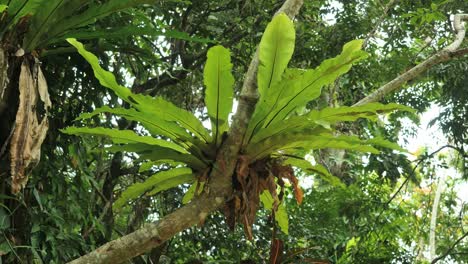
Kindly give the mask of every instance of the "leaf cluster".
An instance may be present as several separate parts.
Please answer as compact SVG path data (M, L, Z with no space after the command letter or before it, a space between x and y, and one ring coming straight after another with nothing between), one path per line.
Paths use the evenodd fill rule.
M247 235L251 238L251 230L259 200L268 208L273 208L282 230L287 233L286 215L279 211L285 180L291 182L295 190L296 199L301 202L302 193L290 165L323 174L325 178L333 179L323 167L306 164L301 156L294 155L298 150L303 153L322 148L336 148L378 153L374 146L386 147L401 150L397 145L380 138L362 140L355 136L335 135L333 124L365 118L375 120L378 114L409 108L394 104L384 105L376 103L358 107L327 108L298 114L297 110L305 108L306 104L320 95L321 88L347 72L353 64L365 58L367 54L360 50L363 41L352 41L344 46L342 53L335 58L327 60L313 70L287 69L294 50L295 32L292 21L285 14L279 14L268 24L259 46L258 87L260 98L245 136L234 183L236 195L226 214L229 223L234 223L242 219ZM204 70L205 103L211 123L211 131L204 127L197 117L165 100L134 93L117 83L113 75L100 67L97 57L87 51L82 44L73 39L67 39L91 65L95 75L102 85L112 90L132 107L128 108L99 108L88 114L83 114L79 119L87 118L102 113L112 113L140 123L152 136L141 135L129 130L81 127L70 127L62 131L69 134L106 136L114 144L108 150L136 152L144 160L148 161L144 167L149 169L151 164L162 162L169 164L185 164L187 169L176 167L169 171L155 174L144 182L135 184L124 191L113 207L119 208L130 199L145 194L150 195L186 183L196 182L198 192L200 183L208 180L210 170L221 169L215 162L218 149L223 142L223 137L229 130L229 116L233 102L233 89L234 79L231 72L232 67L229 50L217 45L208 51L207 60ZM264 190L268 190L273 199L259 195ZM192 188L185 200L196 193ZM285 163L285 155L294 157ZM278 196L276 185L281 189Z

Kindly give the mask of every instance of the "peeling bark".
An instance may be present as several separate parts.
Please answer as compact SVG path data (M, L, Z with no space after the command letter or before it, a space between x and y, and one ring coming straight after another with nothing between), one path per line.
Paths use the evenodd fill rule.
M233 124L229 132L228 137L221 147L216 159L216 164L209 177L210 181L201 195L185 206L166 216L156 223L152 223L132 233L105 244L96 250L71 262L75 264L82 263L121 263L133 257L144 253L160 245L181 231L201 222L211 213L221 208L232 196L232 176L236 167L241 146L246 129L254 110L258 97L256 78L259 61L257 52L256 52L247 71L241 92L237 111L233 119ZM286 0L282 7L277 12L283 12L293 19L302 5L303 0Z
M32 72L26 58L21 65L21 72L19 78L19 94L20 92L19 107L16 115L15 124L15 128L11 139L10 148L11 175L12 181L11 185L12 189L12 193L17 193L27 184L29 170L37 164L40 159L40 149L46 135L48 129L47 110L51 105L47 88L47 84L38 63L34 62L32 68ZM38 103L40 99L44 106L44 116L40 116L41 114L38 108Z
M443 175L439 180L437 183L436 191L434 199L432 208L430 225L429 236L430 258L431 260L435 259L437 246L436 245L436 233L437 221L438 209L440 201L441 196L444 188L445 182L447 176L448 175L444 174Z

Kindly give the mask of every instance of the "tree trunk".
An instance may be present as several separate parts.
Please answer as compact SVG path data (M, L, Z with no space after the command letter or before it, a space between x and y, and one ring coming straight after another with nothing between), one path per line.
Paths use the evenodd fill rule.
M18 107L18 100L19 96L18 89L18 85L20 65L20 59L8 55L7 51L0 47L0 179L1 181L0 186L1 194L8 196L14 196L11 192L9 147L9 143L13 134L15 123L15 118ZM1 198L0 203L5 205L12 214L9 219L10 225L3 238L0 238L0 243L8 243L14 246L24 245L29 242L29 224L27 210L22 202L18 200ZM29 258L27 250L15 250L16 257L13 254L2 256L2 260L6 263L14 261L18 261L18 258L25 263L29 263ZM23 197L23 203L29 196L25 194Z
M3 238L4 242L15 248L14 254L2 257L9 263L13 261L31 262L31 251L28 247L30 243L30 235L31 223L27 206L32 196L28 190L20 192L25 186L32 168L36 165L40 158L40 149L47 132L48 124L47 117L48 109L51 105L44 76L40 68L40 63L32 56L28 54L20 57L14 56L11 50L5 50L0 45L0 174L1 180L0 189L6 197L14 197L19 194L18 199L1 199L0 202L8 207L10 213L10 227Z
M436 235L437 219L438 209L442 192L443 192L445 181L447 175L444 173L441 177L437 183L437 187L436 191L432 208L430 227L429 239L430 253L430 259L432 260L437 256L436 253L436 248L437 250L435 235Z

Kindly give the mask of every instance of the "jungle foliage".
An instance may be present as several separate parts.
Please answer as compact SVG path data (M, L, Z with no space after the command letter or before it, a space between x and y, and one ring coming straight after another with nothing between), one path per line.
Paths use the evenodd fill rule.
M273 16L283 1L193 1L1 0L0 5L0 173L2 180L0 199L0 258L4 263L65 263L94 250L101 245L137 230L146 223L157 221L209 190L210 172L223 169L216 159L232 125L231 117L237 106L243 78L258 47L259 68L256 76L259 98L243 139L233 179L234 197L223 209L143 255L132 259L131 263L423 263L451 261L464 264L468 250L466 200L460 199L460 188L466 186L467 170L467 55L433 67L426 73L412 80L399 92L387 95L381 103L353 106L355 102L449 44L454 39L449 15L467 12L464 1L306 1L294 22L284 14ZM405 149L414 138L421 113L435 107L441 108L440 115L432 118L430 125L441 128L447 141L434 138L435 145L408 153ZM34 155L21 177L11 178L11 162L25 156L13 135L15 128L33 124L41 133L33 133L24 141ZM438 186L443 186L435 231L435 256L431 255L431 216ZM28 87L34 97L21 96L22 87ZM22 102L29 102L31 106L19 117ZM40 96L47 90L50 101Z
M248 237L252 239L252 228L260 199L266 208L274 209L274 217L284 233L288 234L287 217L281 203L284 192L284 180L288 180L292 185L297 203L302 203L303 191L299 185L292 166L323 174L327 179L332 177L322 165L310 165L300 154L323 148L335 148L380 153L374 146L388 147L403 150L397 145L380 138L362 140L354 136L343 135L337 136L331 125L344 121L354 121L360 118L378 119L376 115L409 108L394 104L384 105L376 103L355 107L341 107L310 111L299 115L295 111L318 97L323 86L331 83L350 69L352 64L365 58L367 54L360 50L363 41L358 40L345 44L342 53L336 57L325 61L314 70L286 69L294 49L295 35L293 23L285 14L278 14L267 26L259 45L259 67L257 79L260 98L246 134L234 182L235 187L239 193L226 213L227 223L233 229L235 220L243 223ZM62 131L68 134L106 136L113 144L109 147L115 151L136 152L143 163L140 172L162 163L171 169L154 174L143 182L130 185L113 204L114 209L119 209L131 199L137 198L144 194L153 195L185 183L192 183L194 191L186 194L185 201L191 200L190 196L202 191L199 186L208 180L209 171L216 169L215 162L217 151L222 142L222 135L228 131L228 118L232 107L234 78L231 73L230 52L221 46L214 46L208 50L206 63L204 68L205 102L212 129L208 131L194 115L163 99L131 93L129 89L118 85L113 75L100 67L96 57L84 49L83 45L74 39L68 40L91 65L96 76L102 85L112 90L123 100L131 105L131 109L102 107L83 115L78 119L88 118L101 113L112 113L140 123L152 136L141 136L130 130L82 127L70 127Z

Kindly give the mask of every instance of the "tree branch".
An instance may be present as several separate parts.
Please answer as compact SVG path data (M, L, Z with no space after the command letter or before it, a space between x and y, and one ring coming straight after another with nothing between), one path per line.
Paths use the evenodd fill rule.
M383 10L381 17L378 20L374 25L375 25L372 29L367 35L362 45L362 49L365 49L367 46L371 38L374 37L376 32L381 25L385 19L389 11L398 0L390 0L386 5Z
M444 173L441 178L437 181L437 186L432 208L430 224L429 235L429 239L430 255L431 259L435 258L436 254L436 238L437 216L441 197L442 194L444 189L445 180L447 176L448 175Z
M455 39L451 44L430 57L421 63L381 87L355 104L353 106L359 106L368 103L380 101L384 96L398 89L408 81L415 78L433 66L440 63L450 60L455 57L462 56L467 53L466 49L457 50L465 38L465 27L463 21L468 20L468 14L455 14L453 23L456 34Z
M121 263L133 257L144 253L161 244L183 230L202 222L208 215L223 206L225 201L231 198L232 192L232 185L231 178L237 163L238 154L241 148L242 139L258 98L256 76L259 62L258 57L258 52L256 52L246 73L240 97L237 111L233 119L233 123L226 141L221 147L216 160L216 164L209 177L210 181L206 191L187 205L182 207L154 223L148 224L139 230L107 243L94 251L71 262L75 264L83 263ZM297 14L304 0L286 0L278 12L283 12L292 18Z
M450 254L450 253L455 247L458 244L465 238L468 237L468 232L465 232L462 236L453 243L446 251L443 255L439 256L432 260L431 264L434 264L446 257Z

